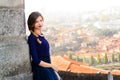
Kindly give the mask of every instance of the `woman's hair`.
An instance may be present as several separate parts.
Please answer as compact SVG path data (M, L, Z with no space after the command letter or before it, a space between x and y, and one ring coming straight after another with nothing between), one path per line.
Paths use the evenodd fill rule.
M29 15L27 23L28 25L28 27L30 31L34 31L34 25L36 20L40 15L44 21L43 15L42 17L41 13L37 12L33 12Z

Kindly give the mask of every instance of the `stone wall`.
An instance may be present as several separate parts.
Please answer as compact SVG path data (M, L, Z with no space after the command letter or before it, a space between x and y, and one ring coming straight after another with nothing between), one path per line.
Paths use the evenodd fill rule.
M108 80L108 75L106 74L96 74L98 73L94 74L89 74L85 73L87 74L83 73L75 73L69 72L59 71L60 76L64 79L62 80ZM120 76L118 75L113 75L113 79L109 79L112 80L120 80Z
M0 0L0 80L32 80L30 72L29 55L28 47L27 42L25 38L26 34L25 33L25 19L24 4L24 0Z
M87 74L83 73L77 73L67 72L61 71L59 72L60 76L64 79L62 80L109 80L107 78L107 74L89 74L85 73Z

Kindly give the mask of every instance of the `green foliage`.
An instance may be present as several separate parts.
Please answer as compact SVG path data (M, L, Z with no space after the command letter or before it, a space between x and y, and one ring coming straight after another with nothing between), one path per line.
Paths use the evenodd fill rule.
M83 56L83 63L87 63L86 60L85 56L84 58Z
M109 29L105 28L107 29L97 29L95 30L96 34L95 32L96 36L104 36L102 37L110 36L114 36L112 35L118 32L117 30L113 30Z
M118 54L118 62L120 62L120 51Z
M100 14L99 16L99 20L102 21L108 21L110 17L108 14Z
M88 64L92 65L94 63L94 59L93 56L90 56L90 63Z
M79 61L79 57L80 56L76 55L76 61Z
M71 59L72 59L72 54L69 50L68 54L68 58Z
M99 64L100 62L101 64L101 59L99 54L98 54L96 62Z
M106 53L105 53L103 62L106 63L108 63L108 58Z
M113 52L112 54L112 62L114 62L115 61L114 54Z
M55 56L59 54L58 53L54 53L51 55Z

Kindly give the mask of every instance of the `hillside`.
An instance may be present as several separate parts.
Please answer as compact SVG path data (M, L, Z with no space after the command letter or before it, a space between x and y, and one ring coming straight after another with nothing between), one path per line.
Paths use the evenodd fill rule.
M118 8L111 8L96 12L86 12L74 14L69 14L67 17L66 14L56 15L50 14L52 15L48 17L45 26L44 31L50 43L51 47L51 53L53 54L57 54L62 55L66 53L67 51L71 51L75 53L77 52L84 53L100 53L105 52L107 48L108 48L110 52L113 52L117 50L118 53L119 51L119 46L115 43L119 42L120 38L120 9ZM111 49L115 48L114 49L114 50ZM111 43L113 44L110 44Z
M67 17L66 14L57 15L53 15L49 16L44 28L45 35L49 42L51 47L51 54L54 55L59 55L63 56L64 55L68 55L68 53L71 53L72 55L72 59L76 60L78 56L78 61L80 61L84 62L84 58L86 59L86 63L90 64L92 66L97 67L103 69L103 68L108 70L109 69L115 69L119 70L119 64L117 65L115 64L119 63L120 43L120 8L110 8L97 12L88 12L78 13L73 15L69 14ZM104 65L104 56L107 55L107 59L106 68ZM101 60L101 63L98 63L97 61L98 55ZM90 59L92 56L93 60L92 64L90 63ZM114 57L112 56L113 54L114 56ZM108 64L108 68L107 66Z

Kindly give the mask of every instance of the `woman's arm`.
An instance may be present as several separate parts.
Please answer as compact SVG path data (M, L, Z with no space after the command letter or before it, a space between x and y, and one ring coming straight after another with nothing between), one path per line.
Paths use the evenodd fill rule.
M56 68L54 65L53 65L49 63L45 62L41 60L41 63L40 61L39 66L45 67L49 67L53 69L58 72L57 66Z
M58 80L60 80L61 79L58 73L57 74L58 70L56 67L49 63L47 63L41 60L41 63L40 61L39 66L46 67L50 67L55 70L55 74L57 75Z
M38 57L38 53L36 49L37 49L36 44L36 38L34 36L30 36L28 39L29 49L30 49L30 53L34 62L40 66L45 67L49 67L55 70L56 71L58 71L58 69L53 65L49 63L43 61L39 58Z
M40 60L42 59L38 58L38 54L36 44L36 38L34 36L30 35L28 38L28 42L30 54L32 58L34 63L37 64L38 64L42 61Z

